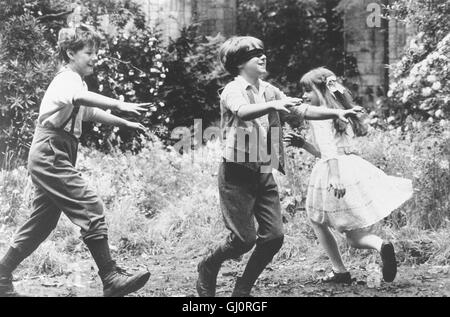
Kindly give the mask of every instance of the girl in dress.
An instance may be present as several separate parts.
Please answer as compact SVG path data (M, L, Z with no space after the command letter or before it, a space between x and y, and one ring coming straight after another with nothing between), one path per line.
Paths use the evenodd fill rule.
M319 121L309 121L313 135L313 143L318 151L310 151L312 155L321 156L312 170L306 200L306 209L314 230L320 243L328 254L333 266L332 272L322 281L351 284L352 278L342 260L337 243L329 228L333 228L345 234L350 245L355 248L376 250L381 254L383 279L387 282L393 282L397 272L397 264L393 244L383 240L378 236L371 232L371 227L399 207L412 196L412 180L389 176L375 166L356 155L350 140L356 135L362 135L366 133L356 117L349 125L338 119ZM317 68L304 75L301 80L301 84L304 89L303 97L306 102L313 105L334 108L347 108L353 104L349 93L344 87L337 83L335 74L326 68ZM298 144L296 137L289 133L284 140L293 145ZM354 110L362 111L362 107L358 107Z

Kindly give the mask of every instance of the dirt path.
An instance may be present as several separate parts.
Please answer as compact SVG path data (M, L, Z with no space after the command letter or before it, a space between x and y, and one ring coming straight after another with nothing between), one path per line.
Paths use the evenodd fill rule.
M291 260L283 263L276 263L266 269L252 292L254 296L280 297L327 297L380 296L384 297L403 296L425 297L434 296L450 296L450 266L437 266L423 265L414 267L400 266L396 281L390 284L382 282L380 288L369 288L366 284L366 273L363 268L351 268L351 272L357 281L349 286L320 284L316 279L325 274L317 263L300 262L296 263ZM132 296L159 297L171 296L184 297L195 296L196 266L199 259L188 260L176 257L158 256L148 260L138 259L138 267L148 266L152 276L146 287ZM90 260L83 260L69 268L70 272L62 276L46 276L26 277L22 280L15 283L17 291L29 296L102 296L101 285ZM230 296L237 272L243 272L244 263L231 262L223 266L218 281L217 296L221 297ZM131 261L124 259L125 263Z

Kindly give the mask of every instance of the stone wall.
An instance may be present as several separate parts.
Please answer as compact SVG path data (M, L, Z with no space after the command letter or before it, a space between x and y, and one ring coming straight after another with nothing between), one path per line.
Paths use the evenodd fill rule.
M158 27L162 31L163 37L166 41L173 39L179 36L179 32L182 27L194 22L200 22L202 33L208 35L215 35L219 32L226 36L233 35L236 31L236 22L237 0L143 0L135 0L135 2L140 3L146 14L150 25Z
M375 3L380 5L386 1L366 0L363 0L353 3L344 10L344 23L345 51L356 58L358 69L360 75L356 78L351 79L357 92L363 99L363 103L369 106L373 106L376 98L386 93L389 82L389 66L398 61L407 42L408 36L414 32L413 28L406 26L400 22L390 21L387 23L383 19L381 25L376 26L372 26L367 23L367 19L371 13L367 9L369 5Z

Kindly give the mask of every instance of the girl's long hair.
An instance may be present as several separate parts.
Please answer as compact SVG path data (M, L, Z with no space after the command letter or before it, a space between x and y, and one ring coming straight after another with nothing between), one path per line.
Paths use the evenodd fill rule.
M333 93L327 88L327 77L336 76L333 72L328 69L323 67L319 67L308 72L302 77L300 83L302 88L306 90L311 90L315 92L320 102L320 106L324 106L335 109L350 109L354 107L353 99L349 91L345 88L344 93L337 92ZM347 123L339 119L334 119L333 122L334 127L337 133L344 133L347 128ZM352 127L356 135L361 135L360 131L355 131L356 124L353 123L357 121L358 125L361 125L358 118L352 118Z

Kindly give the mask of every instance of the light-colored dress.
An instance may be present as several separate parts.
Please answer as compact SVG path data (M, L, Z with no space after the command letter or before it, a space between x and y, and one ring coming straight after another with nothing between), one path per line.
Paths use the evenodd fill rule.
M412 180L387 175L381 170L357 155L351 141L354 136L350 124L344 134L336 134L332 120L324 120L322 121L310 121L313 135L313 142L315 146L321 153L321 158L313 168L309 183L306 201L306 208L309 218L315 222L325 224L336 229L341 232L354 230L371 226L384 218L413 196ZM334 190L328 191L329 169L328 163L329 159L337 159L340 178L346 192L343 198L339 199L334 196Z

